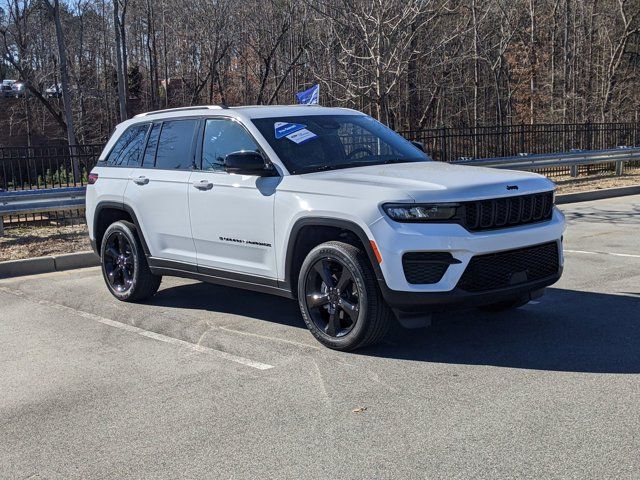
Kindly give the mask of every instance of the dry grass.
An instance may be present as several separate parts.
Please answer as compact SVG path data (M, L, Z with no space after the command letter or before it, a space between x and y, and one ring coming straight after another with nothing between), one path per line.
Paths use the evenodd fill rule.
M81 225L49 227L38 227L7 229L4 236L0 238L0 261L12 260L58 254L69 253L91 250L86 224Z
M574 178L567 176L553 179L557 185L557 193L561 194L604 189L609 188L640 185L640 172L636 169L622 176L617 176L612 172Z

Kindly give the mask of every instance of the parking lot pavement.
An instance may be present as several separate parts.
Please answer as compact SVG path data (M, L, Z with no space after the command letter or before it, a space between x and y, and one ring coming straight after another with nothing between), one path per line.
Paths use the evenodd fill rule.
M364 478L638 478L640 457L640 196L563 206L569 223L565 238L566 260L564 277L539 301L507 314L487 314L472 310L437 316L431 330L395 333L385 344L349 354L331 351L320 346L304 327L294 301L179 279L166 278L159 294L146 304L119 304L106 291L98 268L0 280L0 478Z

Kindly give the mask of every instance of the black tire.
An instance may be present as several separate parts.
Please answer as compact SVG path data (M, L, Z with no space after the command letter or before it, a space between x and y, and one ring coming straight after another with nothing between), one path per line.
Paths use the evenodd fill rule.
M121 301L132 302L144 300L154 295L158 290L163 276L155 275L150 271L145 254L134 224L126 221L118 221L109 226L104 234L100 252L101 254L102 271L105 282L112 295Z
M498 302L486 305L480 306L480 310L488 312L501 312L510 310L518 308L523 306L527 304L530 300L529 295L520 297L516 297Z
M392 312L381 295L374 272L367 255L362 249L350 244L337 241L330 241L315 247L307 256L301 267L298 282L298 302L305 323L316 339L329 348L344 351L349 351L380 342L386 334L392 321Z

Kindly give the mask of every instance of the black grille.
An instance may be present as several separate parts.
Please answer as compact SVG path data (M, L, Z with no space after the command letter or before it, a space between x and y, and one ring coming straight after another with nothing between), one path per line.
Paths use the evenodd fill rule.
M473 257L458 283L458 288L471 292L479 292L499 289L543 279L555 275L559 268L559 254L557 242L551 242L540 245L497 253L477 256Z
M552 218L553 200L553 192L543 192L545 193L462 203L459 215L460 222L467 230L476 231L503 228L548 220Z
M408 283L413 284L433 284L439 282L444 275L449 265L453 263L460 263L458 260L454 259L450 253L446 252L408 252L403 255L402 260L405 277Z

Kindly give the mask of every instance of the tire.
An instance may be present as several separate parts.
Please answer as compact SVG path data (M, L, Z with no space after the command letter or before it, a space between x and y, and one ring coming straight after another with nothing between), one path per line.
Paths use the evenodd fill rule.
M133 302L148 299L158 291L163 276L155 275L150 271L145 254L134 224L126 221L118 221L109 226L104 234L100 252L103 277L110 292L119 300L127 302Z
M342 351L349 351L380 342L385 336L393 319L391 310L382 298L373 269L365 252L356 246L338 241L330 241L317 246L308 254L301 267L298 280L298 301L302 316L308 328L318 341L329 348Z
M492 312L501 312L515 309L523 306L527 304L530 300L529 295L525 295L527 296L517 297L486 305L479 307L481 311Z

